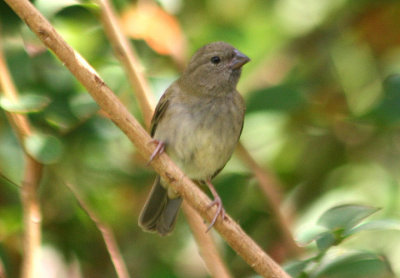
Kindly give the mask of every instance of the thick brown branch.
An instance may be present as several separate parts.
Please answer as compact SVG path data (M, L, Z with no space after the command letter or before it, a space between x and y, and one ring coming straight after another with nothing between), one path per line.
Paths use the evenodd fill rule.
M128 137L133 143L144 158L148 159L154 150L154 144L150 144L151 138L136 120L95 72L80 55L75 52L61 37L50 24L32 5L28 0L5 0L8 4L27 24L37 35L56 55L85 87L99 105L109 116L112 120ZM263 251L252 239L247 236L237 223L235 223L228 215L224 221L218 220L214 227L225 239L230 246L256 271L264 277L290 277L287 273L266 254ZM151 164L158 173L195 209L199 212L201 216L210 221L215 213L215 208L208 210L209 199L190 179L189 180L167 155L161 154L158 159L154 160Z

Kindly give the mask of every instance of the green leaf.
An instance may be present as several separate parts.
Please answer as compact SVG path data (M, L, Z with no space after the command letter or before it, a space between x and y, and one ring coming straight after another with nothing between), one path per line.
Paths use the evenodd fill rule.
M59 139L53 136L36 133L29 136L25 139L25 146L28 153L33 157L40 162L44 164L49 164L54 163L58 161L62 155L63 151L63 146Z
M378 73L375 60L371 49L363 43L354 43L353 39L343 38L342 40L338 40L332 44L331 53L332 64L336 74L337 80L340 84L346 99L346 106L353 115L363 115L371 109L378 97L380 97L382 92L382 86L380 76Z
M360 252L338 257L320 266L310 277L315 278L323 277L324 278L386 278L393 277L390 270L389 264L386 259L382 256L367 252Z
M304 99L301 94L297 86L293 86L288 84L280 85L279 86L271 87L259 90L251 93L248 97L246 103L246 111L248 112L270 110L286 111L290 111L298 107L304 103Z
M90 2L86 2L78 0L59 0L55 1L41 0L37 0L35 3L36 8L42 13L45 17L50 18L62 10L69 7L76 6L80 6L89 9L93 9L97 7L98 7L98 5L94 3Z
M349 205L343 205L332 208L325 212L319 219L317 223L322 226L334 231L334 230L343 229L345 233L352 228L365 218L369 216L379 210L379 208L361 205L347 204Z
M97 104L89 94L80 94L71 99L70 104L71 109L73 114L78 118L80 119L84 119L89 117L96 113L99 109L99 107Z
M350 235L363 231L384 230L395 230L400 231L400 221L398 220L391 219L388 219L384 220L377 220L368 222L360 225L348 231L347 236Z
M27 113L38 112L42 110L50 103L50 99L48 97L40 95L30 94L26 94L21 96L20 96L17 102L12 101L7 98L3 97L0 98L0 106L5 110L9 112L20 113Z
M46 111L45 115L45 119L47 123L53 127L57 128L59 130L63 133L66 133L78 125L79 122L74 115L60 111L56 111L55 107L51 107L50 111Z
M326 250L337 243L337 241L334 234L330 231L323 233L316 239L316 243L319 250L322 252Z
M292 277L296 278L301 277L305 277L304 271L307 266L310 262L310 260L305 260L303 261L298 261L292 262L284 266L285 271Z
M395 74L390 76L384 81L383 85L384 93L383 97L378 105L369 113L363 117L367 120L373 121L378 123L382 123L393 124L398 123L400 120L400 74Z

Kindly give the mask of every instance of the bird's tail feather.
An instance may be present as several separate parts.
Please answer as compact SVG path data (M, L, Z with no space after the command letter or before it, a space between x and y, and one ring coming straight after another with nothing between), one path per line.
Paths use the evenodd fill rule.
M158 175L153 186L150 194L142 210L139 219L139 224L144 230L157 232L161 235L166 235L172 231L175 225L176 220L178 212L182 202L182 198L176 198L172 199L168 197L168 193L167 189L162 186L160 182L160 178Z

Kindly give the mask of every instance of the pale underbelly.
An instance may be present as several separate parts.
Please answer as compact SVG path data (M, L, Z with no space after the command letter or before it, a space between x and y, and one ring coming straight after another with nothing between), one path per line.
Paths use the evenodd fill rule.
M221 134L221 132L199 132L197 131L185 140L179 140L167 148L167 152L175 163L183 170L188 177L195 180L203 180L212 178L217 171L224 167L231 156L236 144L236 140L233 137L229 138L230 134Z
M243 116L242 111L233 106L227 99L222 99L220 103L193 104L189 107L176 104L168 110L164 117L165 121L160 122L155 132L154 137L166 144L166 152L171 158L185 173L190 178L196 180L204 180L212 178L227 162L230 158L233 152L240 134L243 120Z

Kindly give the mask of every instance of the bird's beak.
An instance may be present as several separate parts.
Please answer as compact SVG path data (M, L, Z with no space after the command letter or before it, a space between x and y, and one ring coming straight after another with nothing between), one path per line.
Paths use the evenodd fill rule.
M233 70L238 69L242 67L245 64L250 61L250 58L249 58L245 55L239 51L235 49L234 52L234 57L233 57L230 65Z

